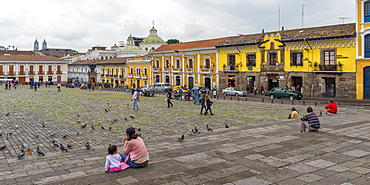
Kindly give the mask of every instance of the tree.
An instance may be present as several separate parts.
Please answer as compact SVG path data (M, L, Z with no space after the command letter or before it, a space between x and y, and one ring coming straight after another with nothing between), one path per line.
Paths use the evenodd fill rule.
M167 39L169 40L165 43L170 44L174 44L179 43L181 42L177 39Z

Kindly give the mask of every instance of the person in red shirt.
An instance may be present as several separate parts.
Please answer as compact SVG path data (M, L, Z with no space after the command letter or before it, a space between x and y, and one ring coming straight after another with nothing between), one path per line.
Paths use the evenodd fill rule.
M337 113L337 104L332 100L330 100L328 105L324 107L325 109L326 114L335 113L333 114Z

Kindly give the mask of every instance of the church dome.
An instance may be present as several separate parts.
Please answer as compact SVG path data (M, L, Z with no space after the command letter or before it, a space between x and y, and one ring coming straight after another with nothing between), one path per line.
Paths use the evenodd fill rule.
M157 35L157 31L154 27L154 26L150 29L149 33L150 32L149 36L145 38L145 39L141 42L145 44L158 43L165 43L165 42L162 38Z
M140 50L137 46L133 45L128 45L124 47L123 50Z
M127 40L127 45L122 49L125 50L140 50L140 48L136 46L135 47L134 40L134 39L132 35L130 34Z

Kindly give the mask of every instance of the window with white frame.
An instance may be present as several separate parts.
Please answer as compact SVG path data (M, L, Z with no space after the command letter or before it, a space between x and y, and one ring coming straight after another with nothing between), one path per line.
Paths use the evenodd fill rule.
M192 63L194 63L192 58L189 58L188 61L188 68L192 69L194 64Z
M136 68L136 74L139 75L141 74L141 69L140 68Z
M211 68L211 57L210 56L206 56L204 57L203 58L203 67L206 68Z

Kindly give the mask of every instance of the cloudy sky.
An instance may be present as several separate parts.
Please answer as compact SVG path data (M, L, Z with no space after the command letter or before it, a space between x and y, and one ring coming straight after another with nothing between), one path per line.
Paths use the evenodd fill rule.
M14 0L3 2L0 8L0 46L14 45L20 50L33 50L33 43L37 37L40 45L45 38L49 48L70 48L84 53L93 46L98 45L109 47L120 41L125 41L130 34L139 37L147 37L153 21L159 35L166 41L173 38L178 39L182 42L222 37L240 34L248 34L257 33L264 29L268 31L275 31L279 29L279 16L280 18L280 27L283 26L287 29L302 28L302 4L304 4L304 27L310 27L355 22L355 0L77 0ZM338 19L343 17L348 19Z

